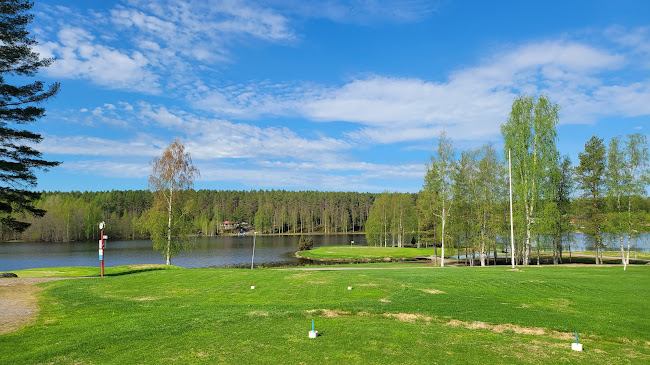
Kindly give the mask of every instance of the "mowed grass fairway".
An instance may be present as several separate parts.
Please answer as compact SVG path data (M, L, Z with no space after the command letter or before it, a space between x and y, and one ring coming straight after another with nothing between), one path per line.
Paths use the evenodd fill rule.
M319 260L361 260L365 259L374 260L379 260L384 258L399 259L411 259L417 257L426 257L436 254L435 248L408 248L386 247L362 246L327 246L325 247L319 247L305 251L300 251L296 254L301 257ZM440 255L441 250L439 247L436 252ZM446 256L450 256L450 251L448 251Z
M44 289L38 293L41 310L35 322L21 330L0 336L0 362L7 364L58 363L192 363L269 364L375 364L560 363L605 364L650 363L650 267L629 267L625 273L620 266L600 267L523 267L521 272L508 271L505 267L443 269L420 267L386 269L356 265L349 267L319 267L313 271L290 269L182 269L139 272L116 276L57 281L41 284ZM570 351L574 330L578 331L584 352ZM321 337L308 339L312 318ZM253 281L257 289L249 289Z

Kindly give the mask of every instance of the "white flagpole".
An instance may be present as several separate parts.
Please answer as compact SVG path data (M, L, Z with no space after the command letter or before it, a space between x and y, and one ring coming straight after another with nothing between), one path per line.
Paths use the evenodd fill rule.
M514 231L513 216L512 193L512 188L511 165L511 154L509 149L509 186L510 204L510 208L511 242L511 262L513 270L515 268L514 247Z

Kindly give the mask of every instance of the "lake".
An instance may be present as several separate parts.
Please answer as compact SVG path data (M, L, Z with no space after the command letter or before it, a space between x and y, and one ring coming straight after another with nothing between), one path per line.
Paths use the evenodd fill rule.
M32 268L72 266L99 266L98 251L98 241L92 242L0 243L0 271L18 270ZM182 251L172 258L172 265L188 268L207 267L250 266L253 247L253 235L239 237L235 236L201 237L194 239L194 243L189 251ZM150 240L111 241L109 236L104 252L104 264L108 267L137 264L165 264L165 259L159 251L154 251ZM255 241L255 265L281 264L296 265L298 261L294 254L296 252L299 236L258 236ZM366 239L364 234L346 235L313 235L314 247L350 244L352 240L356 244L365 245Z
M6 271L35 268L70 266L99 266L97 242L57 242L53 243L0 243L0 271ZM210 267L250 266L253 244L253 236L197 237L191 250L181 252L172 258L173 265L189 268ZM137 264L165 264L165 259L161 253L152 249L152 242L148 240L114 241L108 239L104 253L104 263L108 267ZM255 265L271 265L276 264L297 265L300 261L294 256L300 236L261 236L256 237ZM346 245L353 241L355 245L366 245L365 235L313 235L314 247L340 245ZM570 234L572 250L593 250L593 246L583 233ZM650 252L650 234L641 234L631 250L646 252ZM619 250L617 237L605 237L606 250ZM503 241L509 245L509 237ZM533 251L536 246L533 241Z

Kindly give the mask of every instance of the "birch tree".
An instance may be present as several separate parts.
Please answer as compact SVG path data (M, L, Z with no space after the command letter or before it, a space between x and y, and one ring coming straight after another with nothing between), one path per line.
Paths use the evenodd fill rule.
M603 144L603 139L592 136L590 140L586 143L584 152L579 153L580 164L576 169L576 176L579 188L581 189L589 205L586 210L587 218L587 223L586 227L589 235L593 237L595 248L595 262L597 265L601 263L599 259L599 250L602 243L601 231L602 219L602 199L604 195L605 179L606 150Z
M557 138L558 110L558 105L550 102L546 96L542 95L537 98L522 95L513 102L511 112L505 124L501 125L501 132L505 141L504 152L512 151L513 189L516 210L520 211L524 219L526 236L522 251L523 255L522 260L525 265L529 264L530 257L531 239L534 233L534 224L540 199L544 190L544 184L548 184L549 171L557 156L556 142Z
M450 232L457 243L458 253L460 254L461 244L465 249L465 260L470 266L474 265L476 243L479 238L479 233L481 222L479 211L479 198L477 178L477 150L461 151L461 156L456 165L453 178L454 214L449 217L451 227ZM471 250L471 260L470 257L470 248Z
M391 204L394 208L394 213L392 219L392 227L394 246L403 247L405 243L410 243L417 226L417 220L414 202L411 194L393 193L391 197Z
M379 244L380 247L387 247L388 239L390 232L392 214L391 209L391 196L386 190L375 199L368 216L368 220L366 224L366 237L369 244Z
M553 260L554 264L561 263L562 259L563 245L563 238L570 230L570 222L569 224L571 202L570 198L573 191L573 170L569 156L564 156L557 175L557 179L554 185L554 201L556 205L558 214L558 218L554 223L555 225L553 243L554 243L554 251Z
M633 195L644 196L646 192L646 188L650 182L650 155L648 151L648 145L646 136L638 133L636 134L628 135L628 139L625 148L626 161L625 168L626 184L624 188L624 194L628 200L627 223L627 251L626 264L629 264L629 256L631 241L633 232L632 201Z
M497 153L490 142L481 148L481 158L478 162L478 171L477 182L478 186L477 193L477 200L479 208L480 234L480 258L481 266L486 266L486 258L489 248L492 244L496 245L497 220L495 217L497 214L496 210L499 202L500 186L501 165L499 163Z
M154 200L166 208L167 214L166 237L162 238L158 233L152 231L152 239L154 243L154 249L161 250L165 256L167 265L171 265L171 257L180 250L182 239L176 233L182 231L174 228L180 228L181 224L174 225L174 219L181 220L180 214L174 217L175 206L180 206L180 199L176 199L177 193L191 188L195 178L200 176L200 171L193 166L190 153L185 151L185 145L176 139L163 152L162 156L153 158L152 164L152 172L149 178L149 188L154 194ZM160 214L152 214L152 220L159 220Z
M435 203L435 215L438 216L441 222L441 267L444 267L444 256L446 231L446 224L451 210L453 178L455 162L454 157L455 151L452 145L452 141L448 138L445 131L443 129L438 142L438 148L436 156L431 156L430 164L427 164L427 172L425 176L425 189L434 192L438 199Z
M607 156L606 176L607 194L613 206L613 233L617 234L619 239L619 245L622 263L625 271L627 262L626 261L623 237L623 232L625 232L625 220L623 216L623 198L624 188L630 185L631 176L627 174L626 161L622 147L620 137L616 136L610 140Z

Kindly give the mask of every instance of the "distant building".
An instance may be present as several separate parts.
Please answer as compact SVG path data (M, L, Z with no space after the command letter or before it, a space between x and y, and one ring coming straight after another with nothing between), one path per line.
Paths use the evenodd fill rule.
M234 222L228 221L224 221L221 225L222 229L227 230L232 230L236 228L236 224Z

